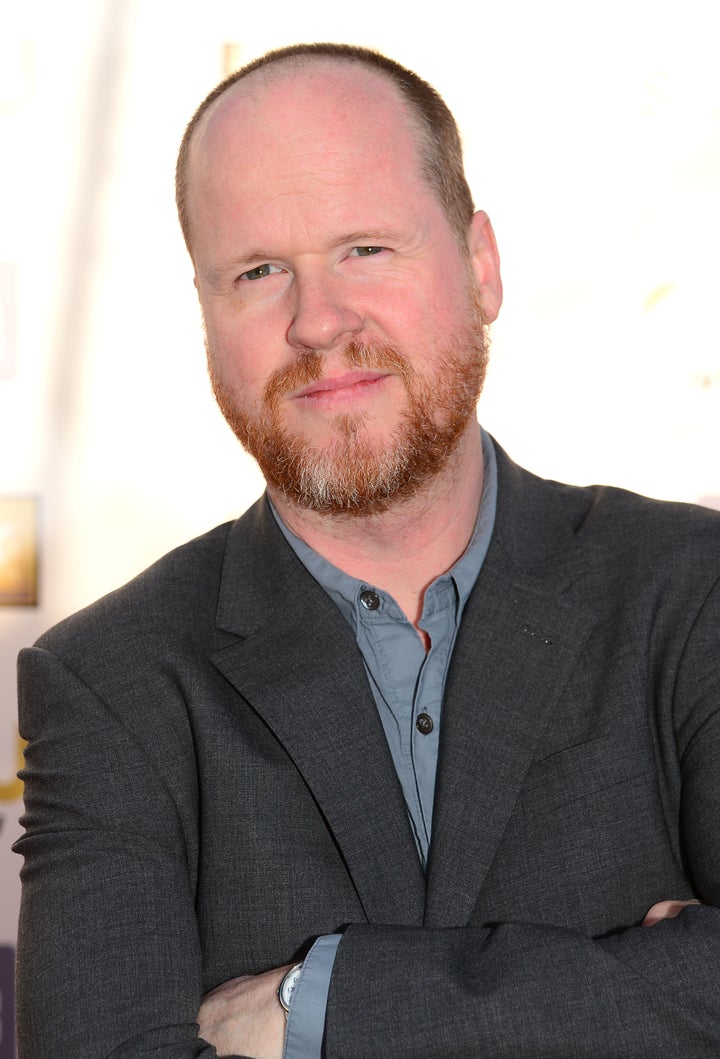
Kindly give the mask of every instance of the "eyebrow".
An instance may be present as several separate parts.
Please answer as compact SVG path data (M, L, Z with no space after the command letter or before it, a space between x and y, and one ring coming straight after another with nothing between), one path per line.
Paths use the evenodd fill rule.
M330 243L330 249L336 249L344 245L369 246L381 246L388 242L396 241L399 237L399 233L395 230L387 228L378 229L361 229L339 236ZM251 262L270 262L276 259L279 255L275 252L258 247L249 249L242 254L227 260L216 266L212 266L209 270L213 277L219 278L229 272L235 271L239 268L247 269Z
M384 228L379 229L363 229L346 234L335 240L331 244L333 248L348 244L366 246L383 245L384 242L398 240L399 234L396 230Z

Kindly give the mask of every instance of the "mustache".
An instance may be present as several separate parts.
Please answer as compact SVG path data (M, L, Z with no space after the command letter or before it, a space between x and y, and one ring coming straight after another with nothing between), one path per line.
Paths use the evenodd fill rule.
M273 372L265 386L265 400L271 408L276 407L280 398L321 378L324 370L325 355L316 350L306 350L299 354L293 362ZM351 340L342 348L341 357L350 368L357 368L386 370L406 381L412 376L413 372L406 360L394 347L384 344L376 344Z

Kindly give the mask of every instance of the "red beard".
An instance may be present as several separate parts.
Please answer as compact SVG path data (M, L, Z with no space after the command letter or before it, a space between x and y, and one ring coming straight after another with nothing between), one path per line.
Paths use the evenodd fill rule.
M394 503L409 497L444 468L475 410L485 377L488 357L487 330L477 309L475 325L468 330L464 343L455 343L438 362L442 365L432 380L421 379L396 349L350 341L342 353L350 368L386 370L403 380L408 402L390 442L378 443L364 427L367 418L362 413L340 414L332 421L339 438L323 447L313 445L300 434L286 430L281 421L282 398L322 377L324 355L314 351L300 353L293 363L272 374L265 388L262 414L255 417L239 408L233 393L214 372L211 354L208 359L213 390L221 411L241 443L257 461L267 482L294 504L324 514L364 516L380 513Z

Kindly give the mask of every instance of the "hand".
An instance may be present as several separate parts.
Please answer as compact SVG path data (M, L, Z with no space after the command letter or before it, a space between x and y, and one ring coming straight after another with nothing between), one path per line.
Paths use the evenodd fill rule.
M277 997L277 990L290 965L259 974L235 978L222 984L203 997L197 1018L201 1037L216 1048L219 1056L240 1054L258 1059L282 1059L287 1019Z
M688 905L698 905L702 903L697 900L693 899L684 901L674 900L668 900L659 902L655 904L650 908L642 922L642 927L650 927L665 919L674 918Z

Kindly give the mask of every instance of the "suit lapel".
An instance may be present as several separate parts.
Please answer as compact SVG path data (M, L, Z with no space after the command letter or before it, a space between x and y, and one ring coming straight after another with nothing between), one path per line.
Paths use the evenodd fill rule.
M403 796L352 631L322 589L311 578L282 537L266 504L260 503L232 529L228 544L217 618L226 643L212 655L214 664L273 731L309 787L338 845L370 922L417 924L422 921L424 879L406 813Z
M212 661L272 730L304 778L337 842L369 921L402 924L423 923L433 927L464 924L470 916L505 829L541 733L595 624L595 616L573 600L572 585L587 573L587 563L576 543L573 526L582 513L562 510L556 487L517 468L498 450L498 511L490 549L464 613L446 686L427 887L419 863L400 786L352 631L283 539L264 500L233 526L228 542L218 609L218 647Z
M499 504L493 540L483 568L466 607L446 687L429 864L425 924L434 927L464 924L469 918L506 827L541 732L594 625L595 617L575 604L566 591L585 569L565 515L549 499L549 487L514 467L499 453Z

